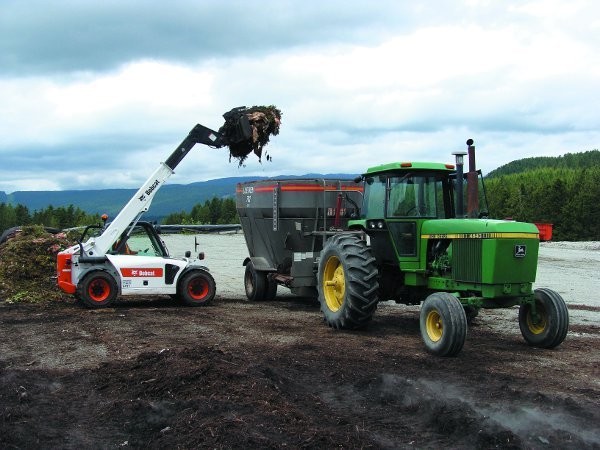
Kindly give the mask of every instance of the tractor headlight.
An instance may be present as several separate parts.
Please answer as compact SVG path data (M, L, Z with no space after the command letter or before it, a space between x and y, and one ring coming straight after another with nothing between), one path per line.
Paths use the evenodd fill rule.
M367 228L373 230L382 230L385 228L385 224L384 220L369 220L367 223Z

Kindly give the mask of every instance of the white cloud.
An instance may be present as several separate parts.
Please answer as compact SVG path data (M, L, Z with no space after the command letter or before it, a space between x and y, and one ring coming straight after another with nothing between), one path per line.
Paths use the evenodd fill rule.
M344 4L309 2L300 14L291 14L291 3L276 3L260 28L260 14L240 2L208 4L191 10L181 30L174 27L171 13L162 18L159 9L149 8L130 28L140 31L140 41L133 40L121 21L111 35L99 32L88 54L43 72L50 59L27 73L25 60L33 54L18 55L19 65L0 73L0 180L0 190L118 187L137 187L174 148L197 122L218 129L225 111L238 105L275 104L283 111L283 126L268 148L275 161L261 164L250 157L244 169L228 162L226 150L195 149L178 168L170 183L185 183L226 176L294 174L313 172L362 172L367 166L397 160L449 159L450 151L462 148L467 137L476 139L481 167L488 171L517 158L598 149L600 86L600 44L597 32L600 7L591 1L559 2L471 2L438 2L435 7L426 5L397 6L399 2L383 2L378 10L368 1L337 18L330 14ZM103 7L97 24L118 20L119 3L110 3ZM202 24L212 31L199 34L191 26L195 16L215 19ZM28 52L27 47L9 38L8 50ZM72 23L62 3L60 23ZM81 6L74 17L85 17L90 12ZM16 24L0 15L0 23L14 28ZM44 25L44 21L23 21L24 26ZM174 10L186 9L186 2L175 2Z

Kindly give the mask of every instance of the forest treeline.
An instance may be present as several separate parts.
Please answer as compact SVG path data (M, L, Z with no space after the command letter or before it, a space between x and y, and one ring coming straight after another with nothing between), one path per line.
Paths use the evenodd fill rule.
M79 208L72 205L65 207L57 207L49 206L41 210L37 210L31 213L27 207L20 204L14 205L6 203L0 203L0 233L6 229L16 226L31 225L41 225L54 228L62 229L99 223L101 219L98 214L89 214Z
M553 240L581 241L590 240L600 240L600 151L594 150L585 152L555 157L543 157L522 159L503 166L488 174L485 180L490 216L496 218L512 218L519 221L553 223Z
M553 240L600 240L600 151L595 150L556 157L544 157L528 158L512 162L489 173L485 178L490 218L511 218L519 221L553 223ZM100 223L100 217L96 214L89 214L78 207L71 205L67 207L48 207L32 213L24 206L0 202L0 232L13 226L36 224L58 228L67 228ZM160 221L164 224L222 224L239 223L234 198L214 198L195 205L190 211L183 211L169 214Z
M512 218L518 221L553 223L553 240L577 241L600 240L600 166L583 169L559 169L545 168L486 179L485 183L489 206L490 216L496 218Z
M6 229L16 226L31 225L41 225L54 228L62 229L101 223L100 214L88 214L81 209L72 205L65 207L57 207L49 206L41 210L31 213L28 208L20 204L14 205L6 203L0 203L0 234ZM226 199L213 198L202 204L196 204L190 212L183 212L173 213L160 220L164 224L222 224L239 223L234 200L230 198Z
M211 200L207 200L202 204L198 203L188 212L183 211L169 214L161 221L164 224L210 224L214 225L219 224L230 224L239 223L239 219L237 214L235 200L232 198L218 199L220 198L212 198Z

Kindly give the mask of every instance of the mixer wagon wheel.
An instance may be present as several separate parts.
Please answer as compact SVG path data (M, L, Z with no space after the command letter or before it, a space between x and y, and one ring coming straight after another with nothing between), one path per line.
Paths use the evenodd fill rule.
M216 284L212 275L204 270L192 270L183 276L178 289L178 296L185 305L190 306L207 306L213 299L216 292Z
M339 234L330 238L321 253L318 274L318 287L319 299L325 322L331 327L337 329L356 329L364 327L371 319L376 309L378 300L378 272L375 261L367 244L356 235L350 234Z
M454 295L446 292L436 292L427 297L421 308L420 315L420 327L422 338L428 351L433 354L439 356L454 356L459 353L463 346L466 338L467 330L467 319L464 307Z
M244 278L244 285L247 298L251 301L270 301L275 298L277 289L277 283L269 279L266 272L261 271L257 271L251 261L249 261L246 266Z
M569 313L564 299L556 292L552 290L544 288L534 290L535 309L530 303L521 305L519 311L519 324L521 332L526 342L531 346L546 348L553 348L559 345L565 338L568 330L569 322Z

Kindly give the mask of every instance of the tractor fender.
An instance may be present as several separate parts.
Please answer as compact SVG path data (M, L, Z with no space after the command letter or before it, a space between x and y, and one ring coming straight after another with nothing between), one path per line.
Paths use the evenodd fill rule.
M263 257L247 257L243 262L243 266L247 266L249 262L251 262L255 270L259 272L275 272L278 270L271 265L267 259Z

